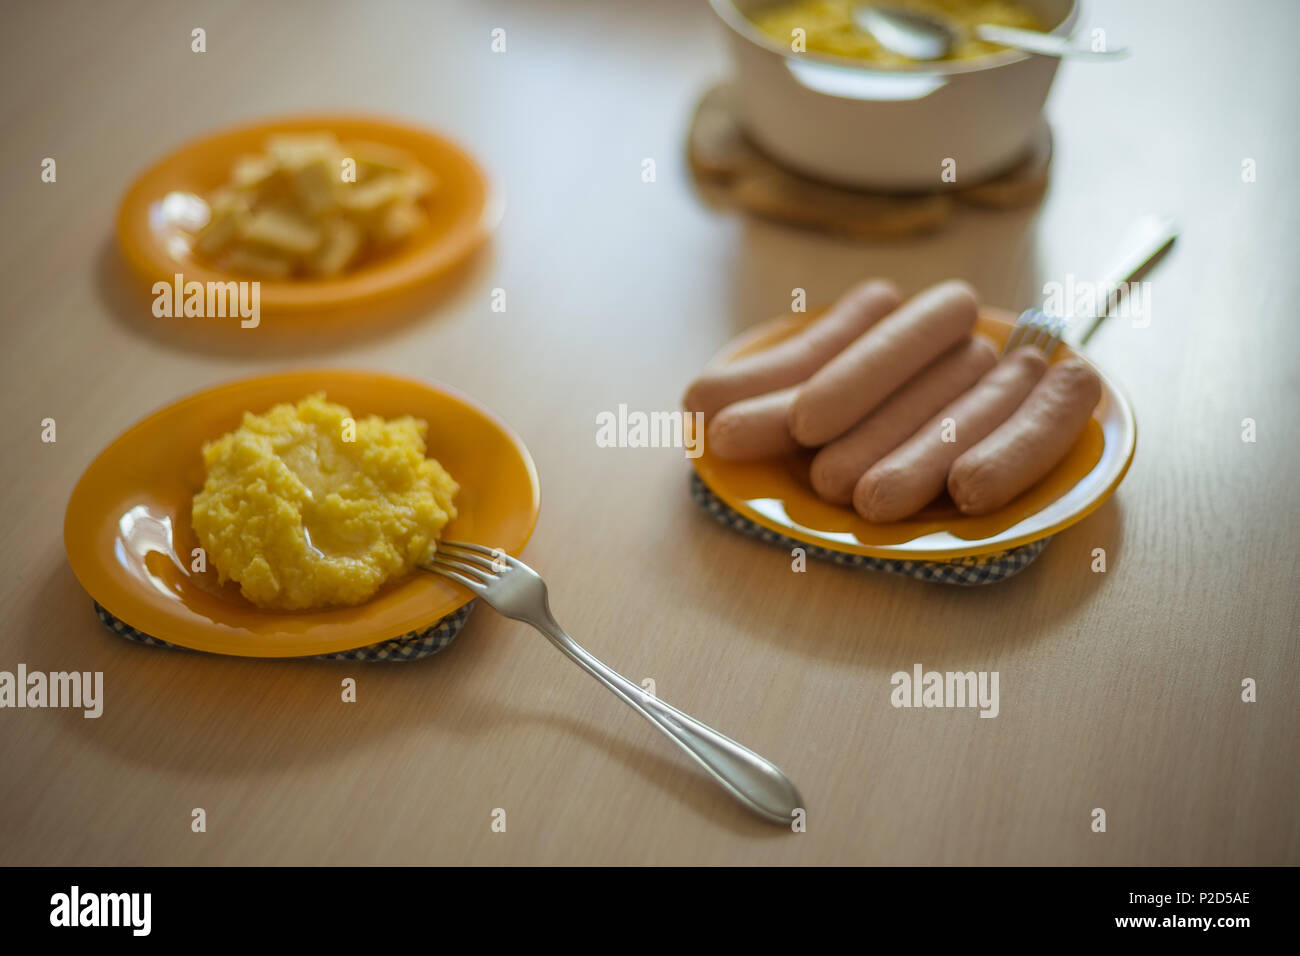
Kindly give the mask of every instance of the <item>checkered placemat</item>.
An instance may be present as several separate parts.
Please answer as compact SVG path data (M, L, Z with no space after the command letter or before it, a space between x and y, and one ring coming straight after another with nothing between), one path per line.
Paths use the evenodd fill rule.
M845 566L908 576L925 581L965 586L985 585L1004 580L1020 572L1041 554L1050 539L1044 538L1007 551L946 562L919 561L881 558L841 552L813 545L782 535L754 522L735 511L712 492L696 472L692 471L690 478L691 497L709 514L725 526L740 533L786 549L801 548L811 557Z
M476 603L472 600L430 627L375 644L340 652L318 655L309 659L394 662L417 660L433 654L447 647L457 635L469 617ZM162 640L142 632L116 617L95 601L94 606L99 620L113 633L120 637L149 646L178 650L192 650Z

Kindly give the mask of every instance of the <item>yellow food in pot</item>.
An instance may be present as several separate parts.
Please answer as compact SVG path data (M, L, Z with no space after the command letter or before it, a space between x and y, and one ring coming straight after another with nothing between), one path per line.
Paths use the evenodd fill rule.
M883 47L872 35L855 25L852 12L863 0L796 0L756 11L751 17L760 30L785 47L792 49L796 36L803 36L806 52L836 55L886 67L910 65L917 62ZM1034 13L1022 5L1006 0L890 0L889 6L933 16L959 28L961 37L945 59L959 60L976 58L1005 50L1004 46L976 39L966 29L983 23L1042 31L1046 28Z
M368 600L387 581L408 573L433 548L446 523L457 514L452 501L459 487L437 461L425 457L426 422L409 417L387 420L375 416L354 420L348 409L316 393L294 404L279 404L263 415L246 414L239 429L203 446L207 480L193 501L192 526L222 582L237 581L243 596L263 609L297 610L356 604Z

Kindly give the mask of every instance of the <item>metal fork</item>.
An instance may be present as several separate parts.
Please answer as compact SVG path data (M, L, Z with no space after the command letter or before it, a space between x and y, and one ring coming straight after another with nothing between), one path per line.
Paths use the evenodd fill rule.
M1061 340L1067 322L1063 316L1050 317L1040 308L1029 308L1020 315L1005 344L1001 354L1006 355L1018 348L1025 347L1039 348L1050 358Z
M1129 284L1143 277L1173 243L1178 234L1178 228L1171 218L1149 213L1137 221L1121 243L1124 252L1112 269L1109 278L1099 287L1108 293L1099 301L1093 315L1085 317L1088 323L1074 344L1080 346L1086 344L1099 326L1128 291ZM1023 346L1039 348L1050 358L1072 323L1073 317L1066 315L1050 317L1040 308L1029 308L1020 315L1003 348L1003 356Z
M804 803L796 787L776 765L652 695L613 670L584 649L559 626L550 611L546 584L535 571L513 556L476 544L440 541L431 558L421 563L421 567L460 584L505 616L532 625L566 655L675 742L713 777L727 792L752 811L773 823L790 825Z

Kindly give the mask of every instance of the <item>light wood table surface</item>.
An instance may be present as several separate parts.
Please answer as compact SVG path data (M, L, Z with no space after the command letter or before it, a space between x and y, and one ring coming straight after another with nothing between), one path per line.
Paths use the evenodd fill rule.
M681 141L698 94L730 70L706 3L47 3L11 8L0 40L3 341L0 669L104 671L105 713L96 721L65 710L0 711L0 863L639 863L1110 863L1217 864L1300 863L1297 666L1300 419L1295 98L1300 5L1095 2L1084 16L1138 53L1122 64L1063 66L1048 106L1057 144L1049 195L1036 210L965 213L941 236L892 244L852 245L707 208L689 182ZM450 649L421 663L388 666L226 659L134 647L103 630L63 556L62 514L75 480L104 445L148 412L196 389L243 375L321 364L369 367L440 381L476 397L522 434L542 476L542 517L524 557L549 580L556 616L590 650L635 680L654 678L659 695L783 765L807 798L808 832L795 835L747 816L645 723L530 631L481 607ZM1089 351L1128 392L1140 421L1137 460L1115 499L1057 539L1023 575L989 589L952 589L816 563L794 574L788 553L730 534L691 503L681 451L596 447L595 414L618 407L670 410L708 356L742 329L788 309L793 287L824 303L865 274L892 276L908 293L950 275L970 279L993 305L1031 305L1046 280L1099 277L1127 223L1150 209L1176 215L1184 235L1152 278L1152 325L1107 324ZM175 145L223 124L278 113L336 107L396 114L442 129L480 156L507 203L492 247L418 314L385 316L334 336L202 335L187 320L156 320L132 290L112 244L115 205L135 173ZM889 675L919 663L929 670L998 670L1002 713L891 708ZM339 702L342 677L358 679L358 703ZM39 181L44 156L57 158L57 183ZM492 28L506 28L507 53L490 52ZM207 53L190 52L194 26L207 30ZM44 417L57 420L57 443L39 441ZM1241 702L1242 679L1258 681L1258 702ZM190 832L194 807L206 809L207 833ZM1107 833L1090 831L1094 807L1107 810ZM1108 551L1107 573L1089 571L1096 547ZM656 160L657 182L641 182L642 159ZM1258 441L1241 441L1245 417L1257 421ZM506 809L506 833L492 832L493 809ZM507 312L490 309L496 287L507 290ZM1241 181L1244 158L1256 160L1257 182Z

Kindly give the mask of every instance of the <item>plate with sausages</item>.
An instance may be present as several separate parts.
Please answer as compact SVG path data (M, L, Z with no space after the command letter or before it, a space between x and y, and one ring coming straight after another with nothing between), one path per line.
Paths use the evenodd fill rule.
M703 417L706 435L694 464L701 479L726 504L744 517L789 538L843 553L924 561L945 561L1006 551L1052 535L1085 518L1108 498L1122 481L1136 449L1136 425L1131 406L1115 385L1085 357L1062 342L1050 354L1027 346L1001 354L1016 321L1013 313L980 305L972 287L958 280L944 281L905 300L888 281L873 279L855 285L828 309L772 319L729 343L687 390L685 408Z

